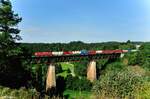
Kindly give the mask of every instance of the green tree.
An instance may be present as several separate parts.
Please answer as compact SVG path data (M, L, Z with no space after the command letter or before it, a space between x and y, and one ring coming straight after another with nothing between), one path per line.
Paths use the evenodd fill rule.
M80 62L74 63L75 67L75 71L74 69L76 75L79 76L86 76L87 71L87 67L88 61L87 60L83 60Z
M15 87L19 86L18 87L22 84L23 84L28 81L27 80L29 76L29 75L26 75L28 71L25 71L23 65L22 67L22 62L19 58L22 53L22 48L18 45L20 44L15 42L22 39L21 38L19 35L20 30L17 28L18 23L21 22L22 19L17 15L19 14L15 14L13 10L12 11L12 6L10 0L0 0L0 84ZM26 76L25 78L25 74Z
M132 42L130 41L129 39L126 43L128 44Z
M88 80L86 79L88 78L82 77L81 79L78 77L77 76L73 77L72 75L68 75L66 78L66 89L74 90L83 91L83 90L86 91L90 91L92 87L92 83Z
M0 50L1 48L0 53L1 55L6 58L7 57L11 56L16 55L21 52L21 48L17 46L19 45L18 44L14 42L17 40L21 40L21 37L19 35L20 30L17 29L18 22L19 23L22 19L17 15L19 14L15 14L13 10L12 12L12 6L10 1L8 0L1 0L0 3Z

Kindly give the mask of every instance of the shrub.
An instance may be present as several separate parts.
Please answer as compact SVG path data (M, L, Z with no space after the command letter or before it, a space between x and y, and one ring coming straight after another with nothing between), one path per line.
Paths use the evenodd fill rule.
M83 61L76 63L74 63L74 68L75 66L74 70L75 74L79 76L86 76L87 71L87 67L88 61L84 60Z
M68 75L66 79L66 89L74 90L83 91L83 90L86 91L90 91L92 86L91 82L85 78L78 79L80 78L76 77L72 77L72 75Z
M105 75L107 72L117 72L122 71L127 69L127 66L120 62L113 62L115 63L108 64L105 69L104 71Z
M150 99L150 82L145 81L140 88L136 88L136 92L135 93L136 99Z
M143 82L144 81L142 76L140 75L138 75L125 67L122 66L124 65L117 63L116 63L109 65L111 67L106 68L105 73L106 74L103 74L99 80L94 83L93 90L95 94L99 96L103 95L109 97L118 97L122 98L123 97L125 98L127 96L132 98L133 96L134 98L135 88L140 88Z
M30 99L36 96L39 96L36 90L34 89L27 89L23 87L24 88L16 89L11 89L7 87L0 86L0 98L4 99L2 98L6 99L4 98L9 99L9 98L20 99Z

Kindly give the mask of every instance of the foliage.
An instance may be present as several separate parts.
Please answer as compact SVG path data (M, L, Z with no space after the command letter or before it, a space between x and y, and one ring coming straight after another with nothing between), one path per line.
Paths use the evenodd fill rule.
M85 78L78 79L80 78L76 77L72 77L72 75L68 75L66 79L66 89L75 90L81 91L85 90L86 91L90 91L92 85L90 81Z
M104 72L104 73L111 72L111 71L114 72L120 72L121 70L125 70L126 69L126 65L122 64L124 63L118 62L115 62L108 64L105 69Z
M18 23L21 22L21 18L16 14L12 10L12 6L10 0L0 0L0 84L5 86L14 87L12 88L17 88L21 86L26 86L27 82L27 79L30 79L30 75L29 71L25 70L21 59L21 55L23 55L23 50L25 50L21 48L19 43L16 43L16 41L21 40L21 37L19 35L20 30L17 28Z
M96 63L96 72L97 76L96 74L97 78L101 75L101 74L104 69L105 69L108 62L108 59L100 59L102 60L97 60Z
M75 67L74 70L76 75L79 76L86 76L87 71L87 67L88 61L87 60L83 60L80 62L74 63Z
M128 61L128 65L134 65L132 66L136 65L140 65L144 64L144 59L143 52L142 51L139 51L135 52L130 52L125 55L125 57Z
M123 98L123 97L125 98L126 96L130 97L130 98L135 96L135 94L133 93L135 93L137 88L140 88L144 81L144 77L141 75L131 71L131 70L126 67L123 67L123 65L116 63L116 64L109 65L104 74L102 75L101 76L99 80L95 82L94 86L93 87L93 91L94 91L96 95L101 96L101 95L109 97L118 97Z
M65 99L93 99L91 96L92 93L89 91L81 91L69 90L65 90L64 95Z
M135 95L136 95L138 99L149 99L150 97L150 82L144 82L140 88L138 88L140 89L136 91Z
M0 86L0 98L5 99L13 98L18 99L25 99L38 98L39 94L35 89L26 89L22 87L23 88L17 89L11 89L7 87Z
M30 53L34 54L32 53L36 52L45 51L65 51L80 50L86 49L87 50L106 50L110 49L108 50L113 49L111 50L118 49L135 49L135 45L134 42L129 43L121 42L110 42L94 43L86 43L79 41L73 41L69 43L22 43L21 45L29 49L30 49Z
M56 64L55 67L55 72L56 74L61 73L63 72L61 64Z
M28 99L32 98L40 93L42 96L45 91L45 84L47 69L48 66L45 64L29 64L28 58L32 56L34 52L43 51L59 51L82 50L89 50L124 49L135 49L136 42L132 42L129 40L126 42L113 42L91 43L85 43L81 41L73 41L69 43L50 43L52 44L46 43L17 43L15 42L21 40L21 37L19 35L20 31L17 25L22 20L17 13L12 12L12 6L10 0L0 0L0 84L6 86L13 88L19 88L21 89L15 89L5 88L0 86L0 97L9 96L5 98L12 98L12 97L20 99L25 98L23 99ZM125 58L127 58L129 65L138 65L144 68L147 72L146 76L141 73L137 69L133 71L128 67L119 62L111 63L107 60L101 60L97 61L97 75L99 72L100 79L94 83L93 90L98 96L103 94L107 96L107 97L111 96L120 97L125 97L127 96L131 98L135 97L135 95L139 95L139 97L146 98L150 98L150 88L149 84L150 80L149 74L150 68L150 42L144 43L139 43L143 45L140 47L140 51L132 53L128 53ZM57 94L61 96L63 95L63 91L67 89L74 90L79 92L83 91L90 91L92 87L91 82L84 77L86 77L88 60L80 60L83 62L74 63L70 65L66 63L62 64L56 64L56 74L58 74L56 78L57 82L56 83L57 87L56 88ZM62 75L68 76L63 78ZM27 87L22 89L21 86ZM30 88L31 89L26 89L26 88ZM147 80L144 79L147 78Z
M103 67L104 66L105 66L108 61L108 59L101 59L96 61L96 65L98 69L102 69Z
M73 74L71 75L75 75L74 72L74 65L70 63L66 62L67 63L63 62L58 64L61 66L60 72L59 70L59 73L57 73L57 66L56 69L56 73L57 75L55 76L61 76L66 78L67 76L68 75ZM60 67L59 66L59 68L60 68ZM61 71L61 69L62 69L62 70Z
M36 88L36 90L40 92L44 92L45 90L45 81L47 73L47 68L48 66L44 64L37 64L35 65L31 65L32 67L30 71L33 71L31 72L32 76L32 80L30 81L31 83L30 88Z
M1 0L0 3L1 7L0 5L0 50L1 48L0 53L3 57L3 58L7 58L9 56L17 55L22 52L20 51L21 49L17 46L19 45L15 43L16 40L20 40L22 38L18 35L19 33L21 31L16 28L18 23L22 20L21 19L18 15L19 14L15 14L12 10L11 2L8 0Z
M142 64L141 65L145 68L149 69L150 71L150 43L145 43L140 47L140 51L142 56L141 62Z

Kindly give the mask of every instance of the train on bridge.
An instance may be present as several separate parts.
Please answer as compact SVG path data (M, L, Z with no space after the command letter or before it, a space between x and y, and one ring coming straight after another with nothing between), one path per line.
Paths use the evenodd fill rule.
M121 53L119 54L124 53L126 53L130 51L128 50L88 50L90 51L86 50L82 50L80 51L65 51L51 52L53 51L45 52L36 52L35 51L34 56L39 57L44 57L42 56L46 57L55 56L59 56L74 55L89 55L104 54L114 54Z

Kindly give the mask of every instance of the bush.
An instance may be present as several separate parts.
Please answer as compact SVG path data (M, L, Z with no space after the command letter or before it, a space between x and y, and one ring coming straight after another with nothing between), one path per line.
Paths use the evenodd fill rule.
M7 87L4 87L0 86L0 98L4 99L2 98L6 99L4 98L9 99L9 98L20 99L32 99L34 97L39 96L36 90L34 89L28 89L24 88L16 89L11 89Z
M129 53L126 55L125 55L128 60L128 65L143 65L145 62L147 58L145 54L145 52L141 51L137 51L139 52L133 52Z
M86 91L90 91L92 86L91 82L85 78L78 79L80 78L76 77L72 77L72 75L68 75L66 79L66 89L74 90L83 91L83 90Z
M132 98L133 96L134 98L134 94L136 90L134 89L140 88L143 82L144 81L142 76L140 75L138 75L130 70L131 69L128 69L121 64L116 63L108 66L111 66L107 68L106 69L105 74L103 74L99 80L95 82L94 87L93 85L93 90L96 95L100 96L104 95L102 96L113 97L117 97L122 98L127 96ZM124 69L121 69L122 68Z
M136 99L150 99L150 82L145 81L140 88L139 87L135 93Z
M143 63L142 67L150 71L150 60L146 60L144 64Z
M115 63L108 64L105 69L104 72L104 73L111 72L117 72L122 71L128 68L127 67L127 66L120 62L113 62Z
M83 60L83 61L75 63L74 64L75 69L74 70L76 75L79 76L86 76L87 71L87 67L88 61L87 60Z

